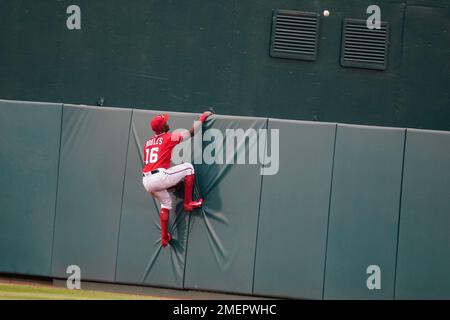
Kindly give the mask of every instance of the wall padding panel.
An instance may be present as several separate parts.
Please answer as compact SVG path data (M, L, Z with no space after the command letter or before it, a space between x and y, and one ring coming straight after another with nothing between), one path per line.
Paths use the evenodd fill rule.
M327 249L325 287L324 295L325 299L393 299L400 195L405 129L343 125L338 124L337 129L330 211ZM372 269L368 271L368 266L379 266L381 273L381 288L369 290L367 280L373 273ZM371 278L370 285L377 283Z
M269 119L269 130L279 130L280 140L280 151L279 172L274 175L264 176L263 181L255 268L254 293L259 295L282 296L313 299L322 299L327 228L333 158L336 124L319 123Z
M82 279L87 280L114 281L120 217L124 176L131 116L131 110L64 105L59 179L53 256L52 273L54 277L67 277L66 268L70 265L78 265L81 269Z
M195 166L201 195L205 198L205 204L203 208L191 214L187 255L185 279L185 287L190 288L243 293L252 294L253 274L261 183L261 166L257 160L255 164L250 164L250 154L258 154L258 141L251 139L245 139L246 143L237 142L237 149L226 148L226 141L231 141L232 132L226 129L241 129L250 134L249 128L257 131L267 127L267 119L215 115L213 119L205 123L205 129L216 129L218 134L213 134L204 145L204 153L217 155L217 159L224 159L223 163L201 164ZM230 164L226 159L233 157L237 161L237 155L245 153L248 157L243 164ZM215 154L210 148L216 149Z
M56 104L0 100L0 272L45 276L50 275L57 181L60 135L62 104Z
M184 190L182 188L173 194L173 208L170 212L169 230L171 231L173 239L170 246L163 248L160 244L160 223L159 214L160 204L151 198L142 185L143 151L143 144L154 134L149 125L151 118L161 112L134 110L133 114L127 159L127 166L125 178L124 196L120 229L120 237L118 255L116 281L118 282L182 288L183 284L185 260L188 232L189 215L183 211ZM177 113L169 113L169 124L171 129L190 128L197 116L193 114ZM173 150L173 155L180 154L181 144ZM192 140L181 143L191 145Z
M396 299L450 299L450 231L450 132L429 131L408 129L407 134L405 154L401 210L396 285Z

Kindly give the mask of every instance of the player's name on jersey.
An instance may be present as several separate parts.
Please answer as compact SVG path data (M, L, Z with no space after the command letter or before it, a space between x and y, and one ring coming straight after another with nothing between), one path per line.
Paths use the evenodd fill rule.
M146 147L152 146L155 145L161 145L163 142L163 138L161 137L155 137L151 139L146 142Z

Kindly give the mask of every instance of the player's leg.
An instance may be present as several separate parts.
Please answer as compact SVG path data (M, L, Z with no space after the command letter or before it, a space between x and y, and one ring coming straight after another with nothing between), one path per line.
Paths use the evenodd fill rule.
M171 186L175 185L184 178L185 189L184 206L184 210L189 212L193 211L193 209L201 207L203 203L203 199L199 199L195 201L192 200L193 191L195 179L195 172L192 164L188 163L184 163L170 168L165 171L167 175L167 183Z
M169 213L172 208L172 200L167 190L160 191L154 191L150 193L159 201L161 206L160 213L161 235L161 243L164 248L171 240L171 235L168 229L169 225Z
M184 210L189 212L193 211L193 209L201 207L203 204L203 199L201 198L197 199L199 200L194 200L192 199L194 186L195 182L195 175L193 172L193 174L185 176L184 180L185 186L185 187Z
M171 240L171 235L168 230L169 218L169 213L172 208L172 201L170 195L167 190L161 188L165 175L162 173L158 173L157 176L147 176L143 178L143 183L144 187L149 194L153 197L157 199L161 206L160 212L161 234L161 242L163 247L166 247Z

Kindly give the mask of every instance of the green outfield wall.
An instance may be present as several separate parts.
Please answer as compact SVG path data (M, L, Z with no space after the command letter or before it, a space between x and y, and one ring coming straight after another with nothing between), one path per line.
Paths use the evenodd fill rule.
M205 105L215 105L221 114L357 124L361 125L407 127L450 131L450 97L448 91L450 79L450 4L448 0L191 0L114 0L61 0L57 1L1 0L0 8L0 99L42 101L95 105L103 98L107 106L183 112L202 112ZM344 36L343 25L345 19L368 19L367 8L375 3L381 10L381 20L389 24L385 71L341 66L341 49ZM317 54L314 61L277 58L270 56L273 14L278 8L318 14ZM80 7L80 29L69 29L67 9L71 4ZM322 14L325 9L331 12L327 18Z
M164 250L161 246L157 203L147 195L142 185L142 145L152 134L148 124L150 119L161 111L0 100L0 273L66 278L69 265L80 266L82 280L174 288L308 299L450 299L450 277L447 271L450 265L450 213L450 132L333 123L215 115L203 125L204 141L201 151L215 149L214 154L225 154L224 160L234 159L234 163L195 163L196 179L195 196L203 195L205 206L189 214L182 210L183 187L172 193L174 203L170 221L173 243ZM189 128L198 114L169 112L171 129ZM259 133L256 139L233 140L237 148L227 152L231 129L241 129ZM176 156L195 155L194 141L190 140L176 151ZM278 152L279 160L276 174L269 175L269 161ZM246 164L237 164L240 155L245 155ZM267 132L268 140L261 140L261 132Z
M13 102L1 100L0 105L0 194L0 271L5 272L47 276L51 275L52 250L59 164L59 157L61 129L62 104L57 104L22 102L17 101Z

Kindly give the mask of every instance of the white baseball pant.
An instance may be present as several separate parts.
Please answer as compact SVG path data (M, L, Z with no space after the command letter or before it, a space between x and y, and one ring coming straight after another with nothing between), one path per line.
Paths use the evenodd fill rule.
M154 174L148 173L143 178L143 184L146 191L156 198L161 204L161 208L172 209L172 200L170 195L167 189L176 185L188 175L194 174L194 169L192 163L185 163L178 165L174 166L168 169L158 168L159 172Z

